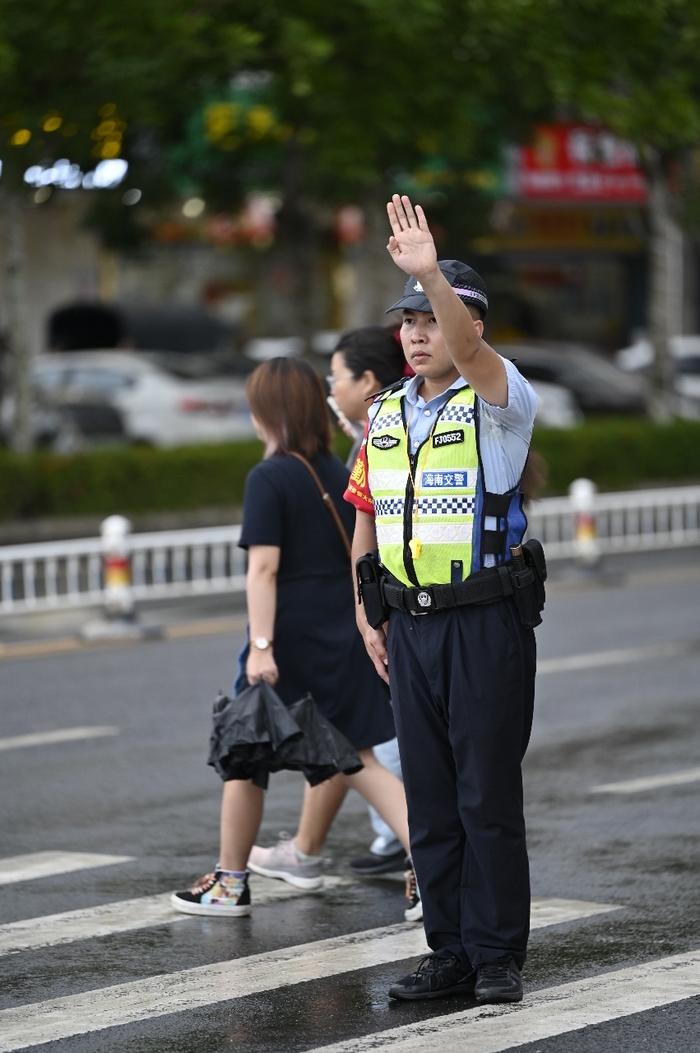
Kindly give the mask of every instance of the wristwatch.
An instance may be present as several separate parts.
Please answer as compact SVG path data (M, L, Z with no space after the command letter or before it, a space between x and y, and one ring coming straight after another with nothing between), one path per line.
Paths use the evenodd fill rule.
M272 640L262 636L259 637L256 637L251 640L252 645L258 650L265 651L270 649L272 645Z

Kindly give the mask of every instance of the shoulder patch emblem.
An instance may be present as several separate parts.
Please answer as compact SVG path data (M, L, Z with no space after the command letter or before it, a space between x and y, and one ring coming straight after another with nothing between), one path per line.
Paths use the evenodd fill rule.
M364 463L362 458L358 457L356 461L350 476L350 480L362 488L366 486L366 473Z
M456 444L464 442L464 432L461 430L454 430L454 431L438 433L433 438L433 446L434 448Z
M396 437L388 435L381 435L372 438L371 442L374 447L383 450L392 449L400 444L400 439Z

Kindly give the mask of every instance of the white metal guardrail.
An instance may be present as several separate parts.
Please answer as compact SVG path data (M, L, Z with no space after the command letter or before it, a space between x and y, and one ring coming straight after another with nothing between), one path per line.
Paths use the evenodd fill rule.
M598 494L594 498L594 513L597 547L601 555L629 552L700 545L700 486ZM576 558L580 550L576 535L576 516L569 496L537 501L528 514L528 533L542 541L548 560Z
M241 527L234 526L135 534L128 537L133 600L185 597L227 592L238 593L244 589L245 553L237 547ZM96 605L105 601L104 545L101 537L44 543L0 547L0 615ZM597 548L601 555L700 544L700 486L596 495L594 509ZM529 512L529 535L541 538L549 560L576 559L580 553L575 514L569 497L542 499Z
M239 592L244 588L245 570L245 553L236 546L240 535L240 526L133 534L129 539L132 593L134 600L204 595L210 593ZM43 543L0 547L0 615L33 611L45 611L104 603L105 596L104 549L101 537Z

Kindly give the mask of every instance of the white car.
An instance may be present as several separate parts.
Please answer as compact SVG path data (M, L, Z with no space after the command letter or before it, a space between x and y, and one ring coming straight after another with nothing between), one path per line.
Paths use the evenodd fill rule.
M122 418L127 441L163 447L207 442L216 443L254 436L243 380L226 376L197 381L177 377L142 354L112 350L97 350L46 354L38 357L33 364L33 382L37 391L48 401L56 405L84 400L94 403L100 401L117 409Z
M616 352L615 360L619 367L627 371L633 372L651 367L654 357L653 347L650 340L643 334L639 334L631 345ZM670 337L669 345L672 356L677 363L686 358L700 358L700 335L679 335Z
M676 377L676 391L679 397L677 410L680 415L695 418L700 417L700 335L678 335L670 338L669 345L674 364ZM633 373L648 373L653 363L654 353L652 343L644 336L640 334L632 345L617 352L615 358L617 363L621 368Z
M561 385L539 380L530 380L531 385L539 399L535 422L539 426L544 427L563 428L576 426L584 420L584 415L570 390Z

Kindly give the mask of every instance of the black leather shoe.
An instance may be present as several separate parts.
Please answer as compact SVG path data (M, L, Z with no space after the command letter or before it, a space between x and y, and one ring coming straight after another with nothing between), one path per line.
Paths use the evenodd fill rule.
M521 1001L523 997L523 991L521 975L518 966L512 958L501 958L483 964L477 967L475 988L474 992L477 1002L491 1004L515 1002Z
M392 998L404 1000L418 1000L439 998L455 994L472 994L474 985L474 971L454 956L430 954L420 960L415 971L399 980L389 988L388 994Z
M367 856L353 858L349 864L351 870L359 876L368 877L398 871L403 872L406 867L406 856L404 850L400 850L389 855L381 855L370 852Z

